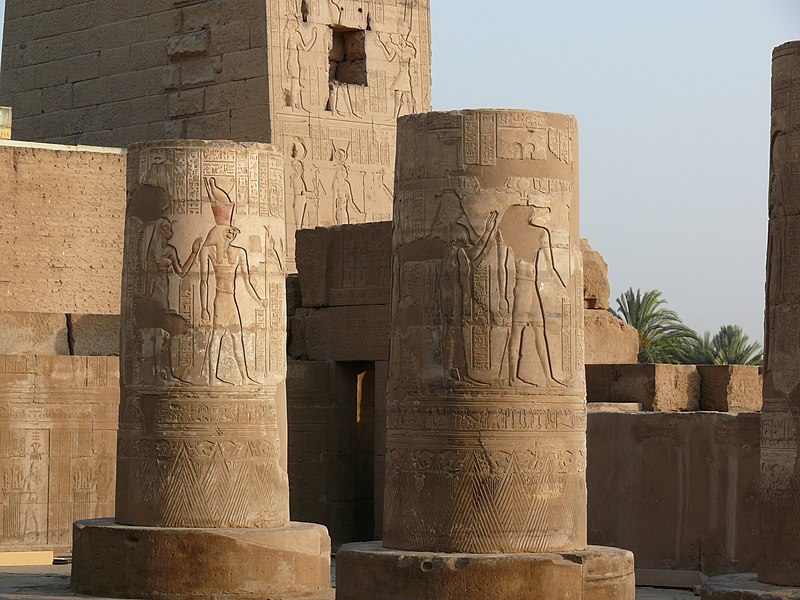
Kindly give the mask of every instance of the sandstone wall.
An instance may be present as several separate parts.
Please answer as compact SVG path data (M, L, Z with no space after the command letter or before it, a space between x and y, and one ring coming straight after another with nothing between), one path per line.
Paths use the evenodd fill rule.
M665 412L715 411L736 413L747 412L760 412L762 407L762 379L759 367L748 365L682 365L660 364L604 364L586 366L588 406L590 410L626 409Z
M6 1L0 103L14 106L14 139L119 146L147 139L193 138L232 138L242 141L268 141L267 33L266 3L255 0L139 0L132 2L97 0L91 2L10 0Z
M69 552L73 520L113 516L114 494L116 439L119 396L119 359L106 357L0 355L0 514L0 551L50 549L58 553Z
M665 569L699 571L707 575L754 571L759 555L759 461L760 415L692 412L683 414L644 413L634 414L589 414L587 440L588 527L590 543L627 548L635 553L637 569Z
M0 210L4 216L0 234L0 244L5 250L0 265L0 312L15 312L99 314L119 314L122 232L125 197L124 153L119 150L48 146L0 141Z

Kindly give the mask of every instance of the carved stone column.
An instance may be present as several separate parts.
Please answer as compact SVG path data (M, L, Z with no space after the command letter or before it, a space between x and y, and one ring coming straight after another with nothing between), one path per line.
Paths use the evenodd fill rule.
M583 333L583 285L580 247L576 120L572 116L524 111L482 110L408 116L399 121L393 245L392 339L387 410L387 458L383 546L350 546L339 555L338 598L366 597L367 561L395 573L397 596L384 591L379 598L432 598L445 592L512 600L543 592L557 599L595 587L616 598L633 598L632 554L614 549L586 548L586 421ZM419 570L404 568L411 560Z
M140 143L129 148L122 302L121 395L115 522L78 522L75 529L73 588L81 593L147 597L166 593L177 599L224 592L227 597L248 596L257 590L265 594L317 593L328 588L329 540L323 526L289 523L287 474L282 463L279 417L283 412L286 354L284 175L282 153L267 145L226 142L177 141ZM184 559L225 563L225 577L182 577L183 572L197 573L197 568L180 561ZM116 553L127 568L97 569ZM292 567L270 571L264 565L282 562L289 556Z
M703 595L706 600L764 598L800 598L800 446L797 438L800 427L800 256L797 249L800 236L800 40L774 48L772 67L772 111L765 337L764 397L762 414L761 465L761 558L757 575L734 576L714 578L705 585Z
M115 521L120 524L171 527L279 527L288 523L288 478L281 466L275 388L285 380L285 354L284 211L282 203L283 160L270 147L221 144L148 144L130 148L122 298L123 332L122 337L121 412Z

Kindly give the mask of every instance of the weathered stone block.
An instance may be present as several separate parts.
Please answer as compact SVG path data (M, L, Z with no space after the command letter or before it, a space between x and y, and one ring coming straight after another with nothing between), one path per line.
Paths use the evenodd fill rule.
M134 527L115 524L112 519L78 520L74 526L72 591L85 595L180 600L188 598L224 598L232 600L259 598L298 598L321 593L330 588L330 543L324 525L291 522L286 527L266 529L217 529Z
M580 247L583 258L584 272L584 303L586 309L609 309L610 286L608 280L608 266L600 253L591 248L588 239L582 238L580 242Z
M640 403L645 411L667 412L694 411L699 409L701 380L697 367L693 365L639 364L628 364L624 365L586 365L587 398L588 402L605 402Z
M202 113L204 109L205 93L205 89L198 89L194 90L184 90L169 95L169 116L172 117L184 116Z
M172 36L167 40L166 45L167 53L171 59L176 59L205 54L208 52L211 36L210 30L205 29L201 30L179 35Z
M96 78L100 76L100 55L98 51L97 53L88 54L68 59L66 67L67 73L67 81L71 83Z
M345 545L337 554L337 600L452 600L562 600L571 598L589 600L634 600L635 591L634 582L633 556L629 551L612 548L589 547L586 551L567 554L448 554L389 550L381 547L380 542Z
M592 310L584 309L584 315L586 364L636 364L639 351L639 337L636 329L620 320L605 310Z
M222 68L221 57L212 57L201 60L193 60L185 62L181 64L181 84L185 87L196 87L205 86L217 83L219 81Z
M8 193L0 194L0 213L16 216L0 226L0 245L6 250L0 268L0 311L15 312L98 314L119 314L120 269L122 252L122 212L125 206L124 179L124 153L106 148L89 151L72 147L26 147L20 144L6 145L0 141L0 178Z
M219 85L206 87L205 90L205 108L210 112L215 112L243 108L245 105L245 81L237 81Z
M759 560L759 455L760 415L695 412L678 414L651 413L613 414L590 412L588 416L587 446L588 526L590 543L626 547L634 552L637 568L699 571L708 575L753 570Z
M360 361L388 361L389 351L389 339L390 309L389 305L370 305L368 306L352 306L330 307L319 309L308 309L305 318L298 313L292 322L292 328L297 319L303 319L302 328L304 332L306 357L311 360Z
M73 353L82 356L118 356L120 352L120 315L71 315L71 331L73 343Z
M391 264L391 244L392 222L375 223L299 230L296 234L296 261L303 297L304 306L310 307L390 304Z
M117 47L100 49L99 54L99 72L101 76L108 76L128 72L131 68L131 50L130 46L121 46Z
M69 350L66 315L62 314L32 313L17 312L0 312L0 354L46 354L69 355Z
M743 365L697 365L701 378L701 386L700 409L708 411L737 412L760 412L763 404L763 382L759 367Z

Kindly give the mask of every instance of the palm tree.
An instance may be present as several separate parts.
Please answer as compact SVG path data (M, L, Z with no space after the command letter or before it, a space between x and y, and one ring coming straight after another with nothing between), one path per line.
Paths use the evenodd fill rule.
M740 326L736 325L723 325L718 333L712 337L709 332L705 332L703 339L699 338L687 349L686 362L692 364L715 364L719 365L730 364L763 365L763 353L760 342L751 342Z
M612 314L637 329L639 333L640 350L638 358L639 363L677 363L682 362L688 348L693 346L698 339L696 333L682 322L676 312L666 308L666 303L660 290L652 290L642 293L640 289L635 292L631 288L616 299L618 310L609 309Z

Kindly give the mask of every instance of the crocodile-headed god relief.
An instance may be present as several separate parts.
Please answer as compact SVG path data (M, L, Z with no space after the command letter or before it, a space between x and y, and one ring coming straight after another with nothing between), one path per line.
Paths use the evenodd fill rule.
M387 547L455 552L562 551L585 547L585 402L583 369L582 272L578 232L577 127L573 117L535 112L482 110L409 116L400 119L398 137L405 154L399 157L395 195L394 268L392 347L388 413L387 488L385 540Z

